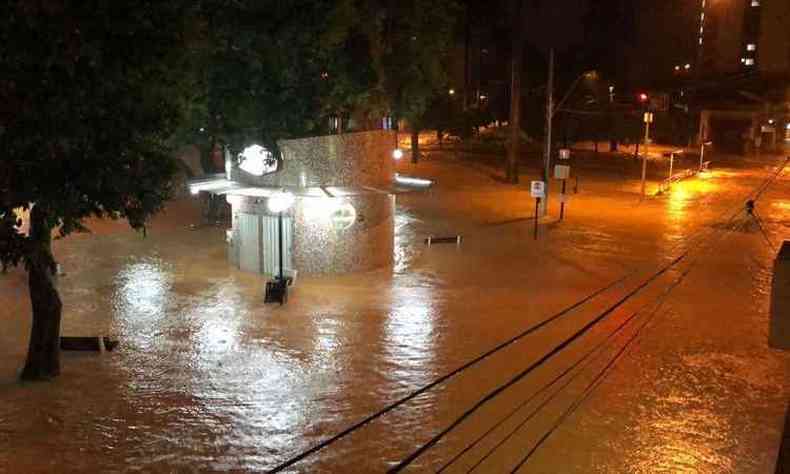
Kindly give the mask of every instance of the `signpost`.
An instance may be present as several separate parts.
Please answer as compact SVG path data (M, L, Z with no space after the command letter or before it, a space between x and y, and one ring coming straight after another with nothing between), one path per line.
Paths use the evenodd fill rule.
M570 174L570 165L559 164L555 166L555 179L562 179L562 185L560 199L560 221L564 220L564 215L565 205L568 200L568 197L566 193L566 184ZM570 158L570 149L559 149L559 159L567 162Z
M538 228L540 204L542 199L545 198L545 181L531 181L530 190L531 195L536 201L535 207L534 226L534 239L537 240L538 236Z

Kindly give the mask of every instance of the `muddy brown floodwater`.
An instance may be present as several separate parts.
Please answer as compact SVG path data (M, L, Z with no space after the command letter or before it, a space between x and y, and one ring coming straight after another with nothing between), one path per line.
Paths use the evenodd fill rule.
M401 165L401 172L436 178L438 185L432 191L398 196L395 268L337 277L300 277L287 306L263 305L263 279L232 269L225 261L223 228L188 226L200 220L194 201L175 201L142 238L117 223L93 223L94 234L77 236L55 243L56 256L66 272L59 282L64 302L63 335L114 334L122 341L118 351L104 355L64 353L62 377L50 383L19 384L15 378L23 363L30 320L24 273L20 268L0 277L0 473L71 472L234 472L265 471L629 272L637 271L617 288L451 380L292 467L292 472L381 472L445 427L481 397L530 364L687 247L690 256L622 306L589 333L481 409L410 466L416 471L433 471L584 354L635 311L644 311L687 269L691 268L598 388L542 445L521 472L562 473L720 472L772 473L788 398L788 355L767 347L772 250L757 227L741 215L728 224L727 217L770 173L774 158L721 165L710 174L677 185L670 194L639 201L637 183L618 174L590 171L569 203L565 221L544 220L539 241L533 241L528 183L510 188L490 177L491 169L444 157L417 165ZM613 340L562 392L477 468L476 472L510 472L634 331L635 325ZM768 238L774 245L790 235L790 169L761 196L757 206ZM529 412L525 411L505 423L451 466L448 472L466 472ZM462 247L421 244L425 235L464 235ZM553 196L550 215L557 216L557 198Z

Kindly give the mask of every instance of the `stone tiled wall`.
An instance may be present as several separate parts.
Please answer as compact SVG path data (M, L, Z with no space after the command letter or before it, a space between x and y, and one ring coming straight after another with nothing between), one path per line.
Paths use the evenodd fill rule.
M318 197L298 197L290 212L294 218L294 235L293 256L295 269L302 274L326 274L362 271L391 266L393 261L395 195L380 193L365 193L357 195L334 198ZM234 242L238 243L238 229L237 216L239 212L260 215L268 213L265 198L237 197L232 200L233 216ZM356 219L347 229L339 229L332 224L329 213L319 208L323 206L336 206L345 203L351 204L356 212ZM228 252L230 261L238 267L238 250L235 245L231 245Z
M290 186L301 187L324 186L385 186L391 184L394 176L394 167L391 154L395 146L395 135L393 131L374 131L314 137L279 142L283 157L282 169L273 174L257 177L234 167L230 179L258 186Z
M356 209L356 221L348 228L344 230L336 229L324 219L317 219L308 213L306 207L310 205L309 198L299 199L295 208L294 265L299 272L316 274L325 273L338 273L369 270L392 265L394 240L394 217L395 199L393 195L370 193L341 199L351 204Z

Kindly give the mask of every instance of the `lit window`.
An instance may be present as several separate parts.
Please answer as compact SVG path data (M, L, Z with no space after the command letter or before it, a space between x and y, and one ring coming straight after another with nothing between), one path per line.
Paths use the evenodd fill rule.
M743 64L747 66L753 66L755 62L753 58L743 58Z
M747 51L755 51L756 49L756 44L750 44L752 43L748 44L747 45L746 47Z
M760 1L758 0L751 0L751 6L754 7L759 7L760 5Z

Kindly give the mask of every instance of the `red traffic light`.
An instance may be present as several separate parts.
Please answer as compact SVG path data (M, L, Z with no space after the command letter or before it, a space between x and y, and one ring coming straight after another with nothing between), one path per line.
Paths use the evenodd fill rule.
M639 101L642 102L647 102L648 98L648 94L644 93L640 93L638 97Z

